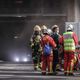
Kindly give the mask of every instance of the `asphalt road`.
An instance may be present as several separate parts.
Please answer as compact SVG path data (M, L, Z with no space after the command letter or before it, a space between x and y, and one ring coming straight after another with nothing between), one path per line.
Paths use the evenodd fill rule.
M33 64L27 64L19 63L21 64L17 63L19 64L15 63L0 63L0 80L80 80L80 71L78 71L74 73L76 75L74 76L64 76L63 72L57 72L59 73L55 76L51 75L53 76L45 75L46 76L41 75L41 72L39 71L34 71L33 66Z

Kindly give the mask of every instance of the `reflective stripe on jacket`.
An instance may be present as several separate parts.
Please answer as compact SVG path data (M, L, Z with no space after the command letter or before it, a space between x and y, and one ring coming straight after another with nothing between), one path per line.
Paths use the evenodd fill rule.
M74 40L72 36L73 32L66 32L63 34L64 40L64 50L67 51L73 51L74 53L75 49L75 44Z

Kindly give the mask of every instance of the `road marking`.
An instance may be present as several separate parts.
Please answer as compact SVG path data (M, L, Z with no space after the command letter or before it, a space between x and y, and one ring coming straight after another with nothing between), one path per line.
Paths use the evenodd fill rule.
M5 69L9 70L7 69L11 70L9 69L21 70L26 70L24 69L30 70L34 70L33 66L24 66L26 67L22 66L23 67L16 66L12 67L6 66L0 66L0 69Z
M35 73L39 74L37 73L41 73L42 72L34 71L0 71L0 73L6 73L4 74L9 73L21 73L19 74L26 73L31 73L31 74Z
M0 78L18 78L16 79L21 78L19 79L24 78L33 78L46 79L52 79L50 78L55 79L62 79L75 80L80 80L80 75L79 77L67 76L53 76L45 75L47 76L39 75L35 76L37 75L0 75Z
M14 77L16 77L23 78L21 77L28 78L48 78L46 79L54 78L71 78L69 79L74 78L79 78L80 80L80 77L75 77L71 76L73 77L69 76L53 76L45 75L47 76L39 75L36 76L32 75L26 75L28 76L24 75L18 75Z
M18 65L26 65L31 66L35 64L31 64L23 63L0 63L0 65L8 66L9 65L15 65L13 66Z

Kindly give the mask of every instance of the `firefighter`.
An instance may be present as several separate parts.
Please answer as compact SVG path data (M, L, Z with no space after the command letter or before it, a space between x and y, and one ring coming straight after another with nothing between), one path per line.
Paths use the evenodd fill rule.
M42 73L43 75L46 75L46 69L48 67L48 73L49 75L52 75L53 72L52 71L53 54L52 54L52 48L55 48L56 47L56 45L53 39L49 36L49 33L48 33L47 27L43 30L43 36L41 41L42 49L43 52L42 52ZM48 45L48 47L47 50L45 51L45 45ZM50 49L49 47L51 47ZM49 52L47 53L47 52ZM49 51L48 51L49 50Z
M55 76L57 74L56 69L57 67L57 70L61 70L58 68L60 67L59 64L59 49L60 47L59 40L61 36L59 33L59 29L58 25L53 25L52 28L53 34L51 36L54 40L57 45L57 49L53 49L53 57L54 55L53 60L53 72Z
M31 41L32 55L32 57L34 65L34 70L36 70L40 68L40 64L41 52L42 48L41 50L41 44L40 46L41 42L41 36L40 32L41 34L41 29L39 25L36 25L34 28L34 32L32 36L30 41Z
M78 39L76 34L75 33L74 31L73 33L73 25L69 24L67 27L67 31L63 33L63 39L62 40L64 48L63 47L64 51L64 73L65 77L67 75L71 75L71 76L75 74L73 74L74 62L74 58L75 52L76 48L75 50L76 45L78 45Z

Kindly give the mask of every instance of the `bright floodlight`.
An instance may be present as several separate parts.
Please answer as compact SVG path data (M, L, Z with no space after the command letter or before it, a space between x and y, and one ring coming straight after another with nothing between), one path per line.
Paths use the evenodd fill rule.
M19 58L15 58L15 61L18 62L19 62Z
M23 61L26 62L29 60L27 58L23 58Z

